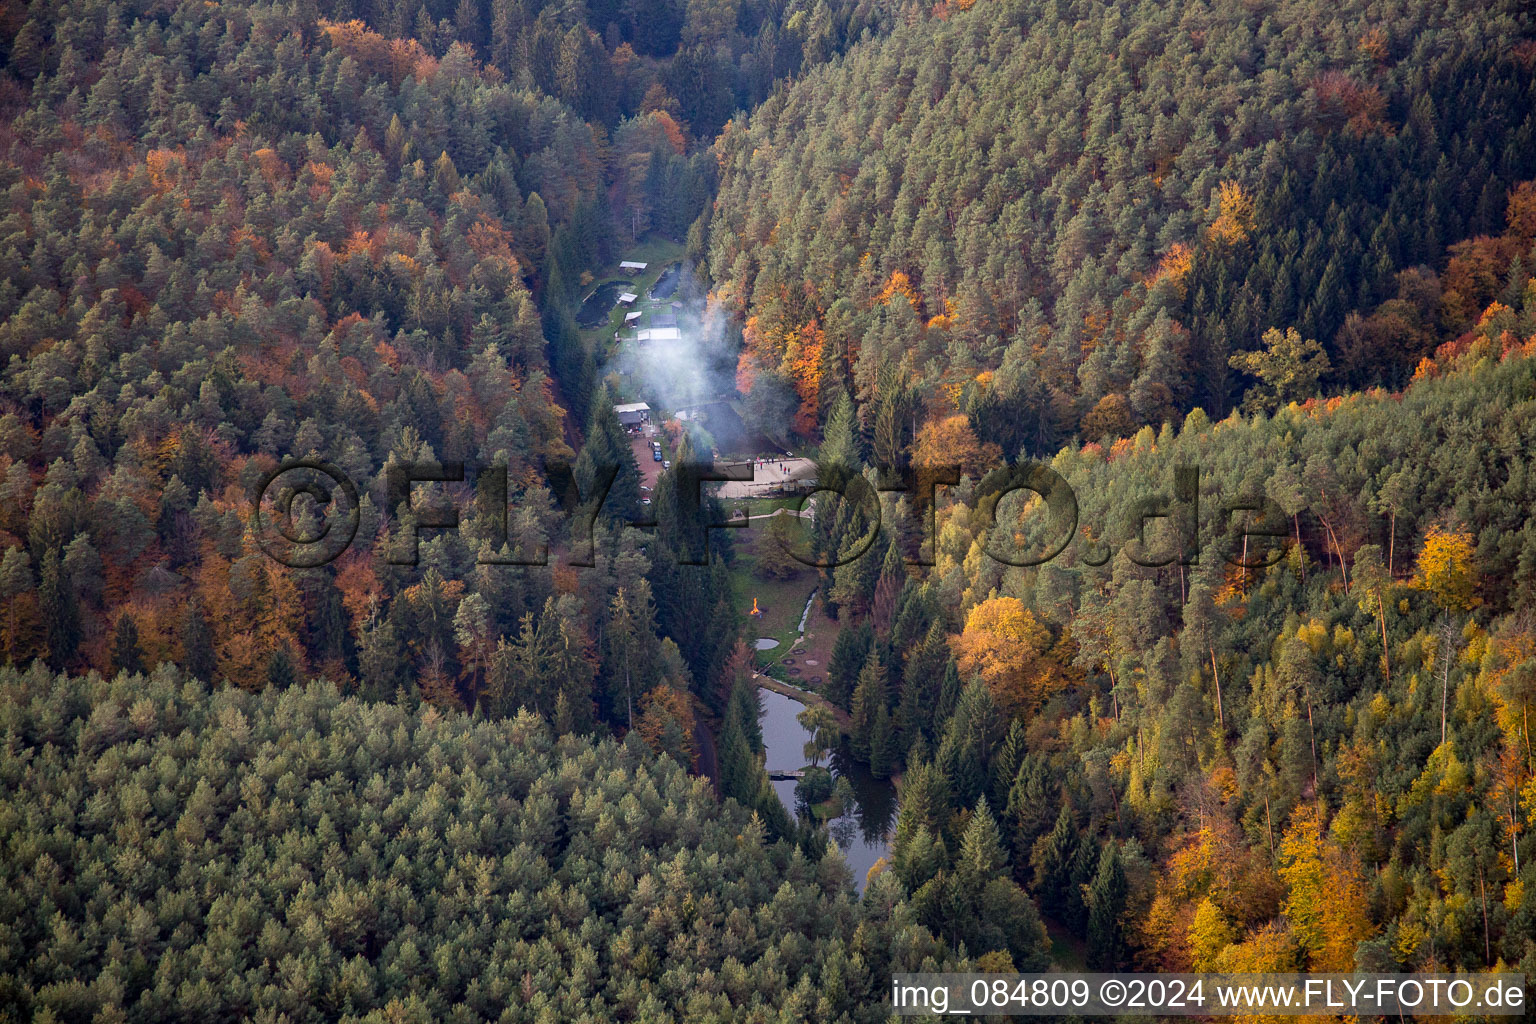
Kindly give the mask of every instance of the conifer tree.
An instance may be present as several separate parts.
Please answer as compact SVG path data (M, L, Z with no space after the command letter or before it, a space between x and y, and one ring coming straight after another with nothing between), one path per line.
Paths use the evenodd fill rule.
M42 558L39 600L50 664L61 669L73 662L81 637L80 613L73 585L65 573L56 550L48 550Z
M126 612L119 616L114 632L112 655L112 669L114 673L138 674L144 672L143 655L140 645L138 629L134 617Z

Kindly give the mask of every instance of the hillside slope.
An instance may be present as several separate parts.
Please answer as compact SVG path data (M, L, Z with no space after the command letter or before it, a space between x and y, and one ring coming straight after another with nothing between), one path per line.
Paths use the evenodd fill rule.
M717 144L723 175L711 227L709 264L718 297L749 319L741 382L789 393L807 436L844 388L855 393L866 429L890 406L897 422L958 409L1007 453L1048 453L1074 433L1092 439L1177 417L1196 403L1219 417L1241 398L1244 381L1227 367L1230 354L1259 347L1264 330L1294 326L1332 352L1347 311L1392 297L1400 269L1438 260L1449 241L1499 228L1508 188L1536 172L1530 20L1515 4L1410 2L1087 3L988 0L946 6L811 73L726 130ZM1339 364L1327 386L1401 383L1418 358L1420 341L1402 332Z
M0 722L9 740L0 756L0 918L0 1018L68 1021L202 1019L534 1022L633 1019L742 1021L772 1018L874 1020L890 970L917 969L940 948L910 917L889 879L857 903L840 856L809 862L791 845L767 841L761 824L672 761L652 759L643 745L560 737L531 715L494 721L342 698L327 684L252 695L228 688L212 693L167 668L149 678L75 679L0 669Z

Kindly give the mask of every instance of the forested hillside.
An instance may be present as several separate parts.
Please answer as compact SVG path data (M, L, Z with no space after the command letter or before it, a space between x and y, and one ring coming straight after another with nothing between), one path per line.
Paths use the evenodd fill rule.
M648 110L664 110L689 126L698 138L709 140L734 110L760 104L778 80L821 63L867 33L882 33L894 19L896 6L864 0L797 0L787 4L750 0L593 0L579 4L521 0L312 0L307 8L339 21L359 17L388 37L416 40L428 53L439 57L456 44L466 45L515 85L535 88L562 101L590 121L610 124Z
M716 706L732 629L703 572L650 581L640 535L599 528L596 568L556 580L552 566L485 565L568 543L542 471L619 430L604 402L592 403L593 365L566 313L588 267L610 259L630 190L658 199L651 211L682 233L704 204L714 161L693 152L668 114L659 108L606 129L538 91L511 84L460 44L443 50L321 18L307 7L194 3L138 9L81 2L32 6L13 42L4 86L5 208L0 223L0 530L4 657L20 664L40 655L56 668L113 671L176 661L198 676L252 688L320 674L378 697L420 691L446 706L472 703L482 688L497 707L529 706L586 727L597 716L675 707L641 698L660 683L707 694ZM292 571L263 554L252 515L257 483L285 458L334 462L363 492L359 541L338 563ZM418 565L392 565L385 479L390 467L418 460L506 466L513 517L504 533L463 488L464 528L424 537ZM610 616L628 624L608 643Z
M560 737L529 714L492 722L341 697L325 683L254 695L226 687L214 693L167 667L149 678L69 679L36 669L0 669L0 719L8 741L0 758L0 833L6 837L0 868L0 1015L16 1020L504 1021L882 1019L878 1000L892 970L938 969L943 950L911 917L892 878L855 902L835 852L815 861L765 836L762 824L669 760L652 758L642 744Z
M1536 769L1529 730L1536 693L1536 543L1529 455L1536 447L1536 324L1535 233L1528 182L1508 196L1506 231L1454 245L1443 280L1469 272L1500 296L1463 324L1460 297L1430 268L1408 272L1415 287L1440 297L1421 312L1443 328L1406 389L1278 404L1272 391L1317 359L1276 330L1257 365L1260 411L1214 422L1201 410L1108 444L1068 445L1047 464L1076 497L1076 519L1060 517L1062 505L1002 496L1019 478L985 464L938 503L931 569L903 565L904 542L920 539L898 505L867 553L823 574L840 626L825 693L852 716L851 749L878 773L906 773L892 865L930 928L946 915L924 892L948 871L970 808L999 808L1015 874L1053 920L1086 940L1090 964L1205 970L1414 970L1536 964ZM856 551L869 521L843 501L836 518L817 522L822 553ZM831 462L866 450L845 397L829 419L823 453ZM1354 324L1402 314L1403 300L1391 300Z
M1060 932L1084 940L1089 966L1198 970L1389 970L1535 966L1536 773L1530 738L1536 557L1528 468L1536 377L1536 187L1531 183L1536 47L1516 5L1003 3L951 4L804 77L717 141L723 176L710 227L710 268L718 298L746 318L738 384L763 408L797 409L796 429L820 444L819 481L886 480L901 466L960 467L965 479L937 500L931 549L913 495L888 495L880 532L856 500L819 505L814 535L826 608L839 625L823 693L850 718L849 750L877 775L901 774L903 799L890 863L929 928L949 920L942 894L968 820L997 810L1016 878ZM1076 496L1076 520L1057 518L1062 505L1002 496L1021 479L1005 464L1043 459Z
M658 494L654 536L621 527L639 500L629 443L571 312L595 273L649 230L680 243L707 205L717 163L700 145L735 104L802 59L821 59L864 25L856 11L691 10L684 28L626 20L601 43L578 14L497 6L478 39L473 4L460 4L452 31L420 4L409 32L389 22L401 12L258 3L109 4L82 2L6 6L0 97L0 641L5 790L0 836L8 895L0 932L0 1019L327 1019L756 1019L783 1012L823 1020L869 1019L891 969L992 952L993 966L1044 964L1044 929L1022 889L998 877L1005 853L990 817L971 828L972 866L950 886L973 924L943 944L915 923L892 877L855 903L847 866L823 833L791 820L764 775L756 704L721 566L682 566L703 552L674 501ZM297 458L332 463L359 487L357 542L334 563L294 569L265 550L256 492L278 464ZM627 471L587 543L547 476L568 464L587 495L597 466L617 462ZM386 484L393 468L441 461L471 466L467 483L402 500ZM749 43L798 55L712 90L692 85L701 53L716 74ZM549 42L557 37L621 68L575 63L581 97L543 79ZM418 524L441 516L446 498L464 510L458 530L423 530L415 559L396 557ZM508 508L478 499L476 472L503 467ZM706 718L724 716L737 730L717 769ZM1006 924L986 924L983 902L1009 908ZM684 773L714 769L727 796Z
M0 1020L875 1020L892 970L939 966L1351 971L1536 967L1536 526L1536 23L1520 0L940 0L335 0L9 0L0 14ZM295 459L326 463L356 484L356 541L319 566L274 558L268 510L311 538L347 488L262 488ZM694 509L693 465L754 450L759 481ZM855 779L886 798L863 832L862 899L831 837L854 825ZM771 774L760 693L765 672L804 730ZM687 408L664 408L649 369L727 367ZM1073 490L1076 520L1009 487L1038 462ZM888 490L906 469L959 468L934 500ZM862 479L881 491L883 523L831 490ZM404 480L405 466L462 463L464 479ZM803 529L818 569L775 549ZM799 518L784 510L813 477L822 494Z
M1000 1L947 4L813 72L726 129L717 145L723 177L711 224L709 267L720 299L747 319L741 386L785 394L808 438L843 390L851 391L881 459L894 464L926 419L957 410L1010 457L1022 450L1046 456L1072 435L1093 441L1179 417L1195 404L1219 418L1242 400L1248 381L1228 365L1232 355L1259 348L1267 328L1294 326L1332 356L1324 388L1401 385L1431 342L1417 324L1395 322L1351 331L1345 314L1398 295L1400 271L1438 260L1450 242L1500 229L1507 189L1536 172L1536 121L1529 19L1518 4L1407 2L1120 3Z

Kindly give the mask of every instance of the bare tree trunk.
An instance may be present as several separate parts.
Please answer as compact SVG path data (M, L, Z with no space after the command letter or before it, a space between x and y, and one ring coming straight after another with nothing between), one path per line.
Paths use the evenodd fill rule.
M1441 745L1445 744L1447 733L1448 683L1451 655L1451 638L1450 621L1447 616L1442 631L1445 648L1443 662L1442 685Z
M1118 702L1117 687L1112 665L1112 659L1107 656L1105 666L1111 680L1111 691L1112 703L1115 719L1118 724L1120 718L1120 710Z
M1395 523L1395 518L1396 514L1395 509L1391 512L1390 521L1389 546L1389 579L1394 576Z
M1489 931L1486 890L1484 875L1484 868L1479 861L1479 876L1485 944L1485 964L1491 963L1491 945Z
M1519 878L1520 870L1518 844L1519 811L1515 793L1515 787L1510 787L1511 815L1511 842L1515 877Z
M1304 691L1306 696L1312 759L1313 775L1313 796L1316 797L1318 788L1318 763L1316 746L1315 729L1313 718L1313 706L1310 696L1310 687L1305 687Z
M1224 719L1222 693L1216 659L1213 646L1209 648L1212 665L1217 699L1218 720L1219 726L1224 732Z
M1385 628L1384 607L1384 601L1381 593L1379 590L1378 599L1379 618L1383 645L1383 665L1386 684L1390 687L1390 667L1387 632Z
M1346 594L1349 594L1349 584L1347 566L1341 546L1337 540L1337 536L1328 519L1322 519L1329 536L1330 544L1339 564Z
M1531 770L1532 762L1532 752L1530 736L1529 717L1529 705L1522 703L1523 728L1525 743L1527 750L1527 771Z
M1306 576L1305 563L1305 552L1302 543L1299 530L1299 513L1293 513L1293 524L1297 546L1301 573L1302 582L1305 583ZM1245 535L1245 554L1246 552L1246 533Z
M1314 798L1318 794L1318 730L1312 723L1312 695L1309 691L1307 695L1307 729L1312 735L1312 794Z

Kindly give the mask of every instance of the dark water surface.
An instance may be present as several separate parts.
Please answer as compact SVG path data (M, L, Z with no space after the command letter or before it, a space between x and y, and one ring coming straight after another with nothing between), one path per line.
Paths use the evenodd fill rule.
M666 299L671 297L677 289L680 282L681 268L682 264L678 262L670 265L666 268L650 291L650 296L655 299Z
M854 805L843 816L828 823L829 831L852 870L856 887L862 893L869 868L889 851L889 839L894 833L897 805L894 788L887 780L877 780L843 751L833 751L831 767L834 776L848 779L854 793ZM811 737L796 718L805 706L777 692L760 690L762 711L761 723L766 753L766 767L771 770L794 770L805 766L804 745ZM775 780L772 784L781 801L792 814L796 813L795 780Z
M620 280L614 280L602 283L581 305L576 316L577 322L580 327L589 329L600 326L607 321L617 300L618 295L631 286L631 282Z

